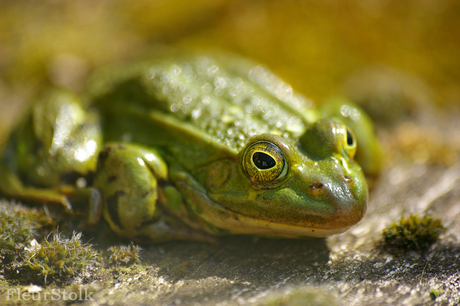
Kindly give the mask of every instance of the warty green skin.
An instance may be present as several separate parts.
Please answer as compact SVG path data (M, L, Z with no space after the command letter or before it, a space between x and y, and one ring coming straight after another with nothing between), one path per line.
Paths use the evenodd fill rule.
M267 69L232 56L192 56L174 55L120 67L109 67L96 72L88 82L88 91L77 113L89 120L72 120L74 128L69 128L67 142L59 143L60 149L52 153L51 147L56 147L56 128L46 129L39 125L40 115L32 113L28 120L17 129L5 151L0 170L9 183L0 183L0 189L6 196L43 201L53 201L69 204L63 191L75 181L63 182L58 179L72 173L76 177L95 172L94 185L66 192L72 195L82 193L90 198L90 222L97 222L100 210L114 231L135 240L152 242L173 239L206 239L209 235L232 234L247 234L284 237L323 237L344 231L364 217L368 198L368 190L364 174L358 162L353 159L356 141L347 144L347 127L340 122L352 121L353 129L369 129L366 133L355 133L358 142L369 144L367 148L358 146L358 155L369 164L369 174L379 172L372 162L380 164L379 148L368 119L362 124L365 114L349 101L338 105L331 121L327 114L316 111L312 103L296 93ZM283 175L261 183L249 175L246 168L255 165L244 161L252 144L267 141L280 149L284 160ZM60 122L68 116L62 110L62 101L77 99L74 95L65 91L55 91L46 103L56 105L56 110L45 115L47 122ZM81 152L87 152L85 169L65 165L75 163L65 152L72 145L81 144ZM53 178L41 182L42 170L52 163ZM353 119L341 110L345 104L363 116ZM89 154L93 144L97 144L94 154ZM79 136L82 130L91 131L83 137ZM28 160L27 169L18 165ZM89 123L100 120L100 125ZM50 160L59 160L54 165Z

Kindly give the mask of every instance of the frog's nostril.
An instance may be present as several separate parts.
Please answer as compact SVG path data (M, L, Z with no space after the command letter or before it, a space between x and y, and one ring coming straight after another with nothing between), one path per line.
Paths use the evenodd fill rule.
M324 184L319 182L314 184L313 184L308 188L310 188L310 192L312 196L317 196L321 195L324 191Z
M348 175L344 175L344 179L345 183L347 183L349 187L353 188L355 185L355 184L352 178Z
M317 183L316 183L310 186L311 189L319 189L324 187L324 184L323 184L319 182Z

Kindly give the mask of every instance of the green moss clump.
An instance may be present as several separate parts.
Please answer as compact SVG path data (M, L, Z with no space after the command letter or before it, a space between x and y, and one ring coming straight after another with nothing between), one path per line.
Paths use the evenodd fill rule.
M399 223L395 222L387 228L383 230L384 246L385 247L396 253L408 251L426 251L431 245L435 243L441 234L445 231L445 227L442 225L441 220L425 216L421 218L416 215L411 214L408 218L401 217Z
M0 205L0 247L2 250L6 248L10 249L14 249L18 247L18 245L26 243L33 239L36 232L38 215L37 211L28 209L21 205L9 204L1 200Z
M434 301L438 297L444 293L444 291L439 289L431 289L430 292L430 298Z
M74 233L71 238L64 238L59 234L54 234L51 240L45 239L41 244L35 243L29 248L25 247L23 255L23 260L18 262L14 265L5 269L5 276L11 279L15 279L23 283L32 283L41 285L45 285L52 282L63 283L67 281L77 273L99 266L101 261L100 254L91 247L91 245L82 243L80 239L81 233Z
M42 210L28 208L19 204L5 202L0 200L0 267L8 264L15 260L24 248L26 246L35 238L39 237L40 230L53 223L50 216L46 215Z
M117 264L130 265L139 262L140 258L139 254L143 249L132 243L128 246L113 246L108 249L109 261L112 264Z

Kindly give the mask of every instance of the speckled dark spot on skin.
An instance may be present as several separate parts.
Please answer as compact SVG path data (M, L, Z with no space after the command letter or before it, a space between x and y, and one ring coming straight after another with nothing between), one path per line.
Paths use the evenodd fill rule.
M162 179L158 179L158 186L162 188L164 188L170 186L171 186L171 184L167 179L161 178Z
M112 195L107 198L106 200L107 204L107 208L111 219L115 224L121 228L123 228L122 224L121 224L118 212L118 203L119 197L124 195L126 193L123 191L119 190Z
M110 183L115 181L115 179L116 181L118 177L116 175L112 175L108 177L107 182Z
M112 147L108 146L106 146L100 153L98 159L98 163L101 165L103 165L105 162L109 154L112 150Z
M146 198L147 196L155 192L156 192L156 188L152 187L150 188L143 194L141 196L142 199Z

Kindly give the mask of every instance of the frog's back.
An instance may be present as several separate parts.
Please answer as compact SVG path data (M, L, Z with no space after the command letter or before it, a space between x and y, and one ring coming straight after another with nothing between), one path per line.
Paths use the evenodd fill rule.
M186 128L207 136L215 142L238 152L246 144L248 139L257 134L270 133L297 140L311 121L315 120L311 102L303 97L293 92L291 87L276 77L266 68L254 65L233 56L220 57L196 56L187 57L162 58L157 60L119 69L102 71L93 82L92 91L98 96L105 92L110 92L110 99L101 99L107 102L106 107L110 112L119 109L121 113L130 109L163 117L168 123L169 127ZM174 137L170 137L171 141L175 141Z

